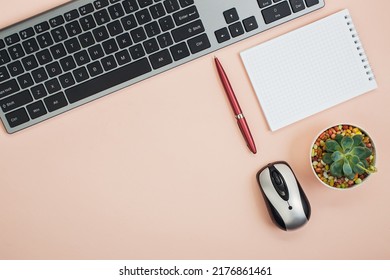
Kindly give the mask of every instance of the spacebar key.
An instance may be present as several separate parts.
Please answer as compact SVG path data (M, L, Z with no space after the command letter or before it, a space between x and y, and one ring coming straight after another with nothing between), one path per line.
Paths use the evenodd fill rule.
M140 76L149 72L152 70L148 60L144 58L120 68L95 78L64 91L70 103L74 103L88 97L115 86Z

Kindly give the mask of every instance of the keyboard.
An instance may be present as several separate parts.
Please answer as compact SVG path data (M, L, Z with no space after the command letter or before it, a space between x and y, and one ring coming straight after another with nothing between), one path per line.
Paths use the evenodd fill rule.
M1 30L0 35L0 116L7 132L12 133L33 125L89 102L220 49L268 29L324 7L324 0L153 0L75 0Z

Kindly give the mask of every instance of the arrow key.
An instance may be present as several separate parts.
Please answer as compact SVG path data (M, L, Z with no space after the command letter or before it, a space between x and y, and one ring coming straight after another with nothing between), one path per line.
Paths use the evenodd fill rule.
M244 27L247 33L248 32L249 32L258 28L258 25L256 20L254 16L247 18L243 20Z
M231 38L229 32L227 28L224 28L220 29L216 31L215 30L215 35L218 42L218 43L222 43L229 40Z
M234 38L243 34L244 34L244 30L242 25L241 22L236 22L238 23L235 23L229 26L229 29L232 37Z

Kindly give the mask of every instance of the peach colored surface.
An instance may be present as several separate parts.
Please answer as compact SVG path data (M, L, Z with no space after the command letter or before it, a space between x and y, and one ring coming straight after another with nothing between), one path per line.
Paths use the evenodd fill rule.
M389 175L390 63L390 2L386 0L367 1L359 0L327 1L326 8L214 53L224 65L249 123L258 149L257 156L249 152L239 131L213 63L212 54L15 134L9 136L1 125L0 134L0 259L390 259L390 179ZM377 78L379 89L275 132L270 132L240 59L239 52L345 8L349 8ZM374 138L378 152L378 173L363 186L354 190L342 192L329 189L319 183L310 169L308 154L312 140L322 128L341 121L350 122L364 127ZM312 205L312 218L308 225L298 231L285 233L272 224L255 178L256 172L267 163L276 160L286 160L292 165ZM0 24L1 28L62 3L64 0L0 0L1 13Z

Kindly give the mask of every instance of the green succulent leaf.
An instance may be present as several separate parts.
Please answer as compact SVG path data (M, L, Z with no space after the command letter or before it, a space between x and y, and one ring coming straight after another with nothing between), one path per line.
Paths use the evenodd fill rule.
M356 173L352 172L354 173L352 173L349 175L347 175L347 178L351 180L353 180L355 176Z
M344 137L340 134L336 134L335 141L339 143L341 146L341 141L343 138Z
M336 161L335 162L340 160L344 158L344 155L339 151L334 151L336 152L332 153L331 157L332 161Z
M347 176L351 176L349 175L353 174L352 168L349 162L346 158L344 158L343 167L343 173Z
M363 160L372 155L372 151L366 147L362 147L358 146L360 147L354 147L352 151L351 150L351 155L355 155L356 156L360 159Z
M366 172L364 166L365 165L361 162L359 162L354 168L354 172L359 174L360 175L364 174Z
M354 143L354 141L351 137L347 136L345 137L341 140L341 146L344 151L345 152L349 152L349 151L352 147Z
M329 152L342 151L342 149L340 145L340 144L333 140L327 140L326 143L326 150Z
M354 147L359 146L362 144L364 145L363 140L363 136L361 135L354 135L352 139L353 139L354 143L353 144Z
M331 164L333 162L332 155L331 153L325 153L323 156L322 160L327 164Z
M343 174L343 160L338 160L340 161L334 162L332 163L330 167L330 171L333 176L337 177L341 177Z

